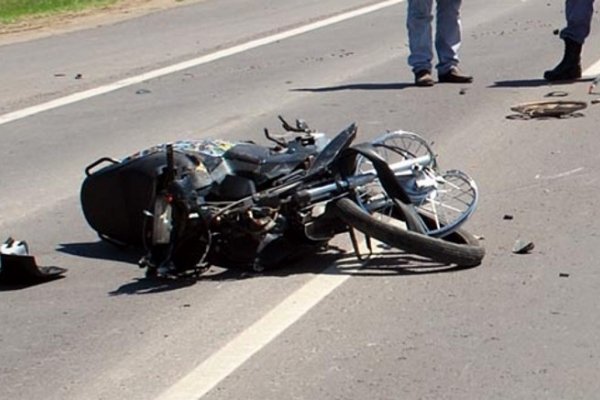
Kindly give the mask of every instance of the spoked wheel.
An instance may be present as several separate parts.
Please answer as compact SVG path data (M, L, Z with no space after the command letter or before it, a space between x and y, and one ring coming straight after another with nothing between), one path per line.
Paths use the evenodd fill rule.
M357 229L365 234L391 246L413 254L419 255L444 264L454 264L465 267L472 267L480 264L485 254L485 250L474 236L465 230L457 229L443 238L436 238L406 229L404 223L393 213L389 215L377 212L369 213L350 198L342 198L335 203L335 208L338 215L346 224ZM427 217L422 217L427 222L432 223Z
M427 234L436 237L442 237L454 230L464 223L471 215L475 210L478 200L478 190L476 184L469 176L462 172L457 170L452 170L444 173L436 177L436 182L435 187L424 196L417 200L416 208L418 213L427 218L423 220L427 226Z
M433 151L427 142L420 136L414 133L403 131L395 131L387 133L373 141L372 143L377 152L386 162L395 173L407 176L411 174L411 169L408 163L415 160L421 160L422 165L427 166L436 167L436 157ZM357 194L357 202L366 210L368 209L367 204L377 200L382 204L386 203L387 195L379 181L375 180L369 184L362 187ZM374 168L372 164L367 158L360 156L357 161L357 173L361 174L373 172ZM387 209L391 212L391 202L387 201Z
M372 142L380 156L394 169L399 167L404 161L412 159L419 159L423 161L419 164L435 169L437 167L436 160L436 156L429 144L419 135L411 132L403 131L395 131L387 133L376 139Z
M431 148L421 136L409 132L399 131L385 135L373 142L375 148L394 172L399 182L410 199L412 204L406 207L414 208L416 217L421 217L420 223L423 232L430 236L441 237L450 233L466 221L475 210L478 199L478 190L474 181L463 172L454 170L441 173L437 172L436 157ZM375 181L357 191L357 203L367 212L377 212L390 215L395 207L394 202L387 194L377 179ZM358 173L364 173L374 169L367 158L360 157L357 164Z
M556 100L552 101L545 101L524 103L511 107L511 110L529 117L535 118L536 117L560 117L575 113L584 109L587 107L587 103L583 101Z

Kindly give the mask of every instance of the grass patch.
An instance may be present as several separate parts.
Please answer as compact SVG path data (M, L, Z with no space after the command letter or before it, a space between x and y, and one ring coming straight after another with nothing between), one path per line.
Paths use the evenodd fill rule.
M0 0L0 23L7 24L17 22L22 19L28 17L35 17L49 15L66 12L75 12L91 8L104 6L116 3L117 0Z

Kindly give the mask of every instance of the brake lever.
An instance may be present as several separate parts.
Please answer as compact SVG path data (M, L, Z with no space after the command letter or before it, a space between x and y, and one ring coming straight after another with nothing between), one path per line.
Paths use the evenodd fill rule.
M293 132L296 131L296 128L292 127L281 115L278 115L278 119L282 122L282 125L283 129L289 132Z
M287 148L288 146L288 144L287 143L276 138L270 135L267 128L264 128L264 133L266 138L271 141L275 143L283 148Z
M306 133L310 133L311 131L308 125L305 121L301 119L297 119L296 122L296 127L291 126L281 115L278 115L278 119L282 122L282 125L283 129L289 132Z

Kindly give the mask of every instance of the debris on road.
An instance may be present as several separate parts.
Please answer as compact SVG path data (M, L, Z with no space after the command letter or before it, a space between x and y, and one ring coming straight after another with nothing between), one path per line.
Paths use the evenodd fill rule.
M543 97L564 97L568 96L568 92L564 91L553 91L548 93Z
M0 246L0 254L28 255L28 246L26 242L22 241L17 241L10 237Z
M599 76L594 79L594 80L590 85L588 90L588 94L594 94L594 90L597 84L598 85L600 82L600 74Z
M513 247L512 252L516 254L527 254L533 250L535 246L533 242L529 242L518 239L515 243Z
M570 276L570 274L566 273L559 273L559 277L561 277L566 278Z
M538 101L519 104L511 107L511 110L519 114L506 117L509 119L517 119L552 118L578 117L584 115L577 112L587 108L587 102L583 101L561 100L552 100L550 101Z
M79 73L75 75L74 79L82 79L83 77L84 76L80 73Z
M17 241L10 237L0 246L0 283L5 284L34 284L56 279L61 277L68 270L58 267L39 267L36 263L35 258L29 254L29 249L26 241Z
M151 91L147 89L140 89L136 91L136 94L140 95L143 94L147 94L151 93Z
M504 220L512 220L514 219L513 215L509 214L505 214L503 217Z

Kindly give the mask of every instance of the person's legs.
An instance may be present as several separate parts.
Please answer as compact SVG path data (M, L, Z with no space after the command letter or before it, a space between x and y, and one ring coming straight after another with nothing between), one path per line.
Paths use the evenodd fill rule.
M567 22L567 26L561 31L560 36L563 39L570 39L582 45L590 32L593 13L593 6L594 0L566 0L565 7L565 13Z
M560 36L564 41L565 45L563 58L557 66L551 70L545 71L544 78L549 81L562 81L575 80L581 77L582 73L581 62L581 56L582 46L590 31L592 17L593 15L593 4L594 0L566 0L565 7L565 12L568 26L561 31Z
M461 35L460 12L461 0L437 0L437 13L436 28L435 45L439 61L436 67L439 74L445 74L458 64L459 60L458 56L458 52L461 42Z
M408 0L408 8L407 25L410 53L408 59L408 63L415 74L418 72L425 70L431 71L433 54L432 45L432 22L433 18L432 9L433 0Z
M459 62L458 52L461 42L461 33L460 12L461 0L437 0L437 12L436 35L435 44L439 62L436 66L438 73L438 78L440 82L460 83L470 83L473 79L472 77L461 73L457 66Z

